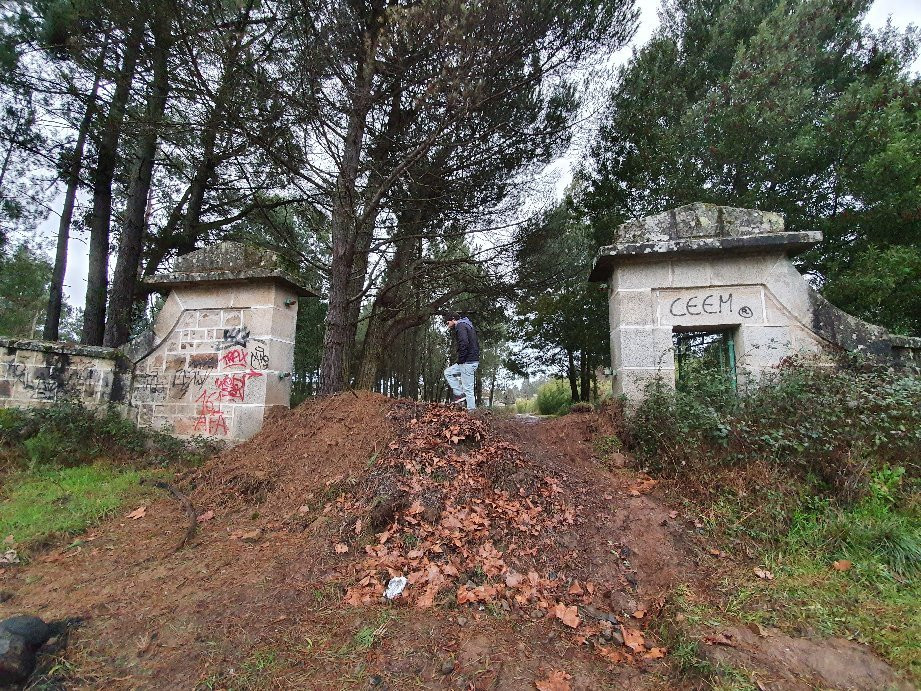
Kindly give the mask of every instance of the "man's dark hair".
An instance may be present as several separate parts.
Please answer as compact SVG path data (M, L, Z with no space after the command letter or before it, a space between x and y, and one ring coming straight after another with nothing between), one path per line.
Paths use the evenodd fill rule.
M452 321L456 321L460 319L461 315L457 312L448 312L443 315L443 319L445 323Z

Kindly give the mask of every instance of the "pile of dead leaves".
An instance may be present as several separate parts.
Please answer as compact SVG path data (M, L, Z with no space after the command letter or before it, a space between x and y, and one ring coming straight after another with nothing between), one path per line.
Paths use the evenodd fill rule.
M408 584L398 601L419 608L465 608L476 620L488 613L554 620L578 643L590 645L608 662L625 663L662 658L666 651L647 642L643 633L600 609L613 584L582 582L562 572L578 555L578 548L562 552L554 537L572 527L581 508L567 492L565 478L542 475L514 445L493 437L486 422L446 406L420 406L408 404L391 412L400 431L363 485L329 503L323 513L343 518L341 531L329 549L346 561L340 571L346 577L344 603L355 606L381 602L390 579L406 577ZM647 613L635 612L637 622Z

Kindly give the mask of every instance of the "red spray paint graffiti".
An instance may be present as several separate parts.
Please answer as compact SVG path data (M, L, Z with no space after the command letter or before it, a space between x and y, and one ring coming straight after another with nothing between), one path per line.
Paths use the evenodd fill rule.
M228 435L228 430L225 418L223 413L217 405L220 398L219 392L211 392L203 391L195 401L200 404L196 421L194 427L194 431L199 432L205 432L210 435L215 435L219 434Z
M253 378L262 376L261 372L249 371L251 372L229 374L217 377L215 381L219 401L230 401L243 402L245 398L245 389L247 380Z
M235 367L245 368L247 365L247 352L242 348L237 347L224 354L221 359L224 366L228 368Z

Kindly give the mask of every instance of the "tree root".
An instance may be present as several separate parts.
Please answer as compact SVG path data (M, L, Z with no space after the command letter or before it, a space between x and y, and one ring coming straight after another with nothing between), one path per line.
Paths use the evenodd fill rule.
M173 551L174 553L179 551L185 547L195 535L197 528L197 513L195 508L188 496L179 491L174 485L168 482L157 480L146 480L141 480L141 484L148 484L167 491L178 501L185 511L188 518L188 525L185 533Z

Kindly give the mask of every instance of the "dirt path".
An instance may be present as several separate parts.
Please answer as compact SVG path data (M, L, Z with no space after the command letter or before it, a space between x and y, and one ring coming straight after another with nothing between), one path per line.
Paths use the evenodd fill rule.
M689 689L674 678L672 661L655 634L657 614L666 595L681 583L705 591L713 574L694 538L694 527L659 497L653 481L638 472L604 470L594 457L594 440L611 422L590 414L550 420L470 420L452 410L390 401L373 395L343 396L307 404L273 421L256 439L223 455L180 483L204 518L190 545L175 551L187 525L179 504L165 497L150 504L143 519L114 518L72 544L50 550L24 567L0 571L0 590L12 592L0 615L27 612L52 620L80 617L64 651L43 656L44 688L530 689L555 677L575 689ZM756 638L720 652L751 668L764 669L765 688L803 688L807 682L830 688L875 688L898 681L881 662L836 644L778 654L780 639ZM410 600L378 601L387 573L411 575ZM535 518L524 527L516 523L524 508ZM384 529L368 527L387 508ZM798 669L791 660L823 660ZM504 510L517 525L499 524ZM827 670L844 666L847 674L830 675Z

